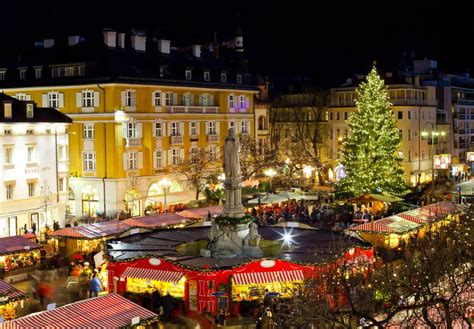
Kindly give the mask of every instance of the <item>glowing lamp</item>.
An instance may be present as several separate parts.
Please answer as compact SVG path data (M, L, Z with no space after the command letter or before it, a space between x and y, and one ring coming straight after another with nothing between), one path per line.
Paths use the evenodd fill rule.
M312 166L305 166L303 169L304 174L306 178L310 178L313 171L314 170Z
M115 121L118 122L123 122L128 121L128 116L125 112L121 110L117 110L115 113Z

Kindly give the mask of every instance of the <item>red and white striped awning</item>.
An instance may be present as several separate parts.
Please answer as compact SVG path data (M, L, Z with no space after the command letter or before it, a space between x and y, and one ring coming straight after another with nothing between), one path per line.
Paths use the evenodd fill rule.
M146 269L142 268L128 267L121 276L126 277L142 279L159 281L177 283L183 276L183 272L168 271L158 270Z
M258 284L262 283L285 282L301 281L304 279L303 270L290 270L288 271L283 271L261 272L253 272L235 273L233 277L235 284L237 285Z
M121 328L125 326L130 326L133 318L139 317L140 320L150 320L158 316L156 314L116 294L110 294L102 297L93 298L73 303L48 311L29 315L10 321L0 324L0 328L12 329L21 328L109 328Z

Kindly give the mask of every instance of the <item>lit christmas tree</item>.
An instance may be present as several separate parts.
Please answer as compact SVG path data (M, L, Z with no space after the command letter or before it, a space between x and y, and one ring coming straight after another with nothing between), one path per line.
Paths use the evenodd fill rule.
M342 152L342 163L345 169L346 176L338 182L337 187L338 194L345 197L358 196L366 193L383 192L400 195L405 189L403 178L403 172L401 168L401 159L398 154L400 143L399 133L391 107L386 86L374 67L367 77L367 82L363 82L356 91L356 110L347 121L351 132L344 144L344 148Z

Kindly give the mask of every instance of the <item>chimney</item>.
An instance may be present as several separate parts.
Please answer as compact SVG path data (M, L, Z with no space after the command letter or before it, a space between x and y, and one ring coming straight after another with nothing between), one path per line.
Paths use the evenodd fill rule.
M103 31L104 37L104 42L107 47L114 48L116 47L116 31L112 30L105 30Z
M53 39L44 39L44 48L50 48L54 46L54 44L55 40Z
M201 57L201 45L193 45L192 48L193 55L197 58Z
M68 44L69 46L73 46L77 45L80 41L80 36L78 35L71 35L69 36L68 37Z
M145 51L146 49L146 35L144 35L140 33L133 33L132 31L131 40L131 47L137 51Z
M118 47L123 49L124 47L125 49L125 33L118 33L117 36L117 45Z
M166 54L170 54L170 40L165 40L162 39L158 40L158 49L160 53Z

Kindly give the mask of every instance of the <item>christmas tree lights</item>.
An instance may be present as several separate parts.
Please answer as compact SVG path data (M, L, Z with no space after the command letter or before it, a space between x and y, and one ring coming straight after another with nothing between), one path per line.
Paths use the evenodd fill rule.
M391 194L400 195L405 189L399 155L400 141L399 133L391 107L386 86L374 67L367 77L367 82L362 83L356 91L356 110L347 121L351 132L344 144L344 148L342 152L342 163L347 175L337 183L337 193L343 197L351 197L371 193L387 192Z

